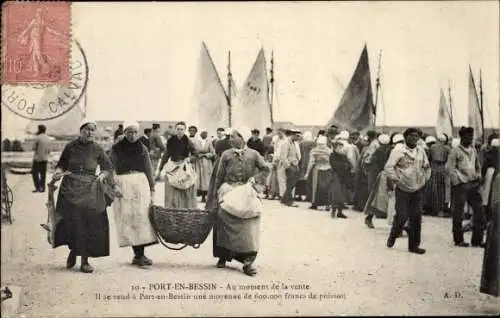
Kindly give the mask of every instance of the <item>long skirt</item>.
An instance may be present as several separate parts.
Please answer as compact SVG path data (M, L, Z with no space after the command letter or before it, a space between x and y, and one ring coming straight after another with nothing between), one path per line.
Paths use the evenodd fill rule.
M185 190L172 187L168 181L168 178L166 178L164 184L165 182L165 208L173 208L196 209L197 207L196 190L196 186L194 185L189 188Z
M204 157L203 158L199 158L196 162L195 166L195 170L197 174L197 193L200 195L206 194L208 190L210 184L210 180L211 174L214 168L212 160Z
M386 173L383 170L378 176L371 191L364 208L364 213L368 215L374 215L380 218L388 217L389 205L389 198Z
M224 258L227 261L234 259L242 263L255 261L259 249L260 235L260 217L245 219L240 218L227 213L224 209L220 208L217 202L217 208L216 220L213 231L213 253L214 257ZM224 194L222 191L218 190L217 197ZM233 187L226 187L226 192Z
M317 206L325 206L330 204L330 191L332 179L332 174L331 170L320 170L316 168L313 168L312 173L312 205Z
M331 177L330 200L329 200L333 208L344 209L347 198L346 188L345 181L340 178L337 174L332 172Z
M216 224L214 227L214 257L223 257L228 261L234 259L243 263L243 262L248 261L253 262L257 255L259 247L260 235L260 217L248 219L242 219L234 216L219 207Z
M445 206L446 194L446 188L445 167L444 163L442 164L433 162L431 166L431 176L429 181L426 186L426 190L425 205L427 209L432 215L436 215L440 212L444 210Z
M354 209L357 210L362 211L368 199L369 195L368 183L367 174L363 172L361 168L357 171L355 180L356 184L354 198Z
M56 208L58 213L64 217L56 226L54 247L67 245L71 251L78 256L99 257L110 256L109 239L109 223L106 211L95 211L81 208L73 204L66 200L63 195L59 194Z
M500 260L499 256L500 240L500 231L499 227L500 217L500 175L497 175L492 186L491 196L492 196L489 207L492 213L490 221L487 228L486 246L484 251L483 264L481 276L480 292L483 293L498 297L500 288Z
M116 230L118 239L118 243L120 247L144 245L145 246L159 243L149 220L150 194L150 189L148 181L144 173L131 173L133 174L119 175L115 178L117 185L121 191L122 197L116 198L113 204L114 217L116 225Z

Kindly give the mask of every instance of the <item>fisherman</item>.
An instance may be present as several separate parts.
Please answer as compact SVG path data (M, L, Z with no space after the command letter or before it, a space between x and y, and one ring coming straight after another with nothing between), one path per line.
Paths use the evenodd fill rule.
M162 154L165 150L166 149L164 144L160 136L160 124L156 123L152 123L152 134L150 142L151 147L150 154L152 165L154 171L156 170L158 166L158 162L160 159Z
M404 132L405 142L405 146L401 147L396 147L392 150L384 169L389 179L395 183L396 209L396 213L389 237L387 241L387 247L392 248L403 229L407 217L409 221L408 242L408 249L410 253L423 254L427 251L419 247L421 240L422 202L423 188L430 177L430 166L427 157L423 148L417 146L419 138L418 130L414 128L409 128Z
M474 128L470 127L461 127L459 131L460 143L458 147L452 149L449 155L446 166L450 176L451 187L453 222L453 237L455 246L464 247L470 246L464 241L462 224L465 202L472 206L473 214L473 232L471 242L473 246L480 247L484 246L483 240L484 222L484 211L482 205L482 199L479 190L481 179L481 169L477 152L473 145Z

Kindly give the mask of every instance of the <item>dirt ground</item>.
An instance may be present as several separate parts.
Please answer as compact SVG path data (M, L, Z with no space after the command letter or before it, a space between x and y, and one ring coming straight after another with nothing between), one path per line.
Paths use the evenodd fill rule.
M233 262L225 269L217 269L213 258L211 237L198 249L187 248L181 251L170 251L160 245L147 248L145 253L155 262L152 267L144 269L131 266L132 249L117 247L113 213L109 211L110 225L111 257L90 260L96 271L92 274L79 273L78 266L69 271L64 268L68 248L51 249L47 242L46 233L40 226L46 219L46 194L33 194L30 176L9 175L9 183L14 190L13 225L2 223L1 239L1 284L22 286L20 315L28 317L151 316L334 315L491 315L500 313L500 300L479 293L479 287L483 250L479 248L455 248L452 243L450 219L423 217L422 247L428 250L423 256L407 253L407 238L400 238L392 250L385 247L389 227L386 220L375 219L376 229L370 230L363 224L363 217L359 212L347 211L348 219L331 219L328 212L308 210L308 203L300 203L300 208L284 208L275 201L266 201L261 228L261 247L256 264L259 274L253 278L242 274L240 264ZM215 290L192 290L166 289L180 283L209 283L208 287L214 286ZM162 184L158 184L156 202L162 204ZM240 296L241 299L213 299L224 295Z

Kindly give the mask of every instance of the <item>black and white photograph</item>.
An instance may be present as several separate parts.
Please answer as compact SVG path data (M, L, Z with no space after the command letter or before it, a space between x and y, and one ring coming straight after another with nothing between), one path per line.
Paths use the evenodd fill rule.
M1 317L203 317L340 316L500 316L500 174L500 2L483 0L477 1L329 1L127 2L7 1L2 3L1 76Z

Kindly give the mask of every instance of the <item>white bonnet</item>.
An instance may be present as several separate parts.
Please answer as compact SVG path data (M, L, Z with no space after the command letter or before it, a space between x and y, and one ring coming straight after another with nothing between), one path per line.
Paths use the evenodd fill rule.
M378 141L381 142L379 143L384 145L389 144L390 140L390 136L389 136L386 134L381 134L380 136L379 134Z
M436 142L436 138L433 136L428 136L425 138L425 142L426 144Z
M403 134L397 134L392 137L392 142L393 144L401 142L405 140Z
M138 131L140 126L139 123L136 121L124 121L123 124L123 128L125 132L128 128L136 128Z
M327 140L326 136L318 136L316 140L316 144L319 145L325 145L327 144Z

